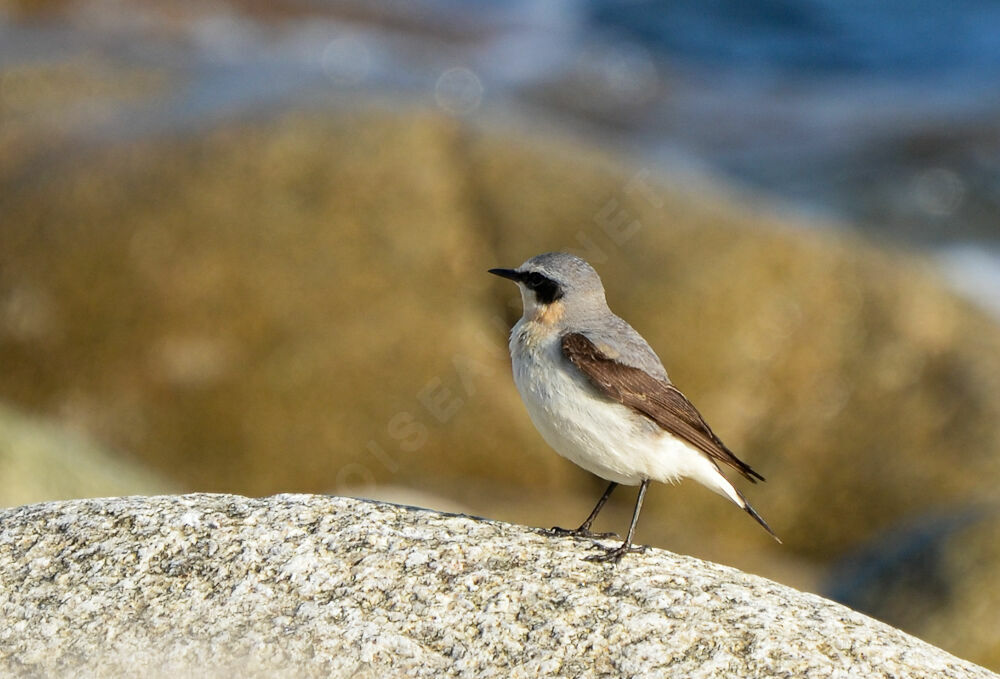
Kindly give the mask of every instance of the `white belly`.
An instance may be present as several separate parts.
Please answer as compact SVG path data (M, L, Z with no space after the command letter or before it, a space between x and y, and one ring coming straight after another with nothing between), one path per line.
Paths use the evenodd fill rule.
M583 375L562 356L558 338L538 339L531 331L530 324L522 321L515 326L510 340L514 369L514 380L534 424L547 443L561 455L597 476L626 485L636 485L645 479L674 483L683 477L693 477L700 481L718 475L717 469L703 454L661 429L650 420L626 407L600 396Z

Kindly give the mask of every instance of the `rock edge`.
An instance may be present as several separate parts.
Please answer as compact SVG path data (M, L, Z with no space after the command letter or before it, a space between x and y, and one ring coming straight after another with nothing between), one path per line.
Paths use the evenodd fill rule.
M548 536L538 529L370 501L325 496L283 495L260 499L228 495L195 495L77 500L24 506L0 512L0 667L4 676L214 676L383 677L659 676L664 677L993 677L997 675L838 604L723 566L655 549L628 557L618 566L585 562L589 541Z

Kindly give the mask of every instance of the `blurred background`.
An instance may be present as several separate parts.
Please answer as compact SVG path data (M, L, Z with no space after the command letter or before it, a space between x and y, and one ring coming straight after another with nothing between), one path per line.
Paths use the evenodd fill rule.
M545 251L569 249L589 259L605 278L611 306L645 335L721 437L769 480L744 490L786 543L778 546L743 514L695 484L652 488L638 530L639 541L721 562L835 598L969 659L1000 670L1000 227L1000 4L989 0L566 2L453 2L48 0L0 3L0 506L71 497L194 491L336 493L378 498L539 526L578 525L605 485L551 452L533 429L510 378L505 334L521 312L515 287L484 273ZM627 489L604 511L597 529L624 531L635 498Z

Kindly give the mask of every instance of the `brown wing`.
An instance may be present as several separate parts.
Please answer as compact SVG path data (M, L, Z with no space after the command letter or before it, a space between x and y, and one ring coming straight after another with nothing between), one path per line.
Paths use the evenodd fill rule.
M570 333L562 337L561 345L563 353L589 380L601 393L648 417L669 433L691 444L714 460L731 466L752 482L765 479L732 453L711 430L698 411L676 387L641 370L621 363L609 357L595 346L584 334Z

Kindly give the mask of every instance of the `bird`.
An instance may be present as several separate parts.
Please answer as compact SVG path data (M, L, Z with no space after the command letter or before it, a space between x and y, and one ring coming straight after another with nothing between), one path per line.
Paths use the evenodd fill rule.
M595 541L594 546L604 551L587 560L618 563L625 554L645 551L645 546L632 544L643 500L650 482L675 483L688 477L741 507L780 544L781 540L721 470L722 466L736 472L753 484L765 478L736 456L711 429L697 409L671 381L660 359L644 338L608 307L604 286L596 270L582 258L563 252L549 252L532 257L515 269L493 268L487 272L515 282L520 290L523 313L510 332L509 344L514 382L531 419L544 440L560 455L610 483L590 514L577 529L551 528L552 534L601 539L615 534L593 533L590 527L618 485L640 486L627 535L619 546L608 549Z

